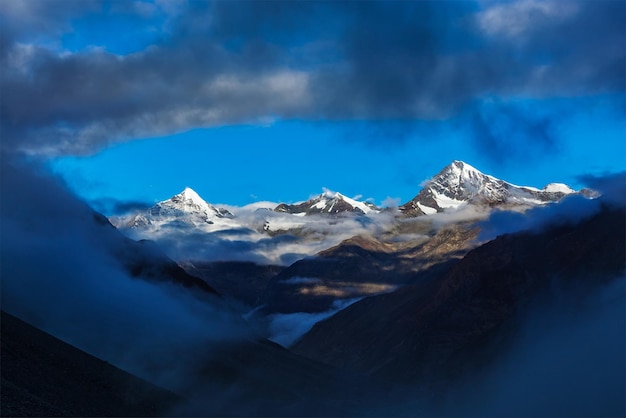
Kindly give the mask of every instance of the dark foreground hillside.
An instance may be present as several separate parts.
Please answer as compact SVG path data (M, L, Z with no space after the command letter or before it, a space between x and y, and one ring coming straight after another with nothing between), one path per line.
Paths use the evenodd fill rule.
M414 380L421 368L448 367L453 357L466 353L466 348L482 340L518 314L541 294L558 292L559 297L576 297L577 293L588 294L602 287L612 280L623 276L626 260L626 251L624 237L626 214L623 209L613 210L606 209L599 214L574 226L556 227L540 233L520 233L502 236L471 251L446 274L439 278L403 288L395 292L366 299L317 324L292 348L295 352L337 367L387 375L394 379L401 377Z
M318 324L291 348L294 352L345 370L357 371L395 383L402 382L422 388L441 399L449 398L451 386L472 400L472 405L465 409L446 400L442 415L470 415L474 407L480 414L535 416L623 416L625 383L624 344L625 340L624 287L626 213L621 209L604 208L600 213L575 225L566 225L532 233L526 232L502 236L470 252L443 277L400 289L395 292L362 300ZM478 387L483 387L491 400L480 396ZM503 388L510 392L507 396L494 395ZM469 382L464 389L457 386L464 379Z
M240 342L234 345L226 344L221 348L213 347L211 359L199 359L196 373L188 376L190 386L181 396L156 386L76 348L2 311L1 360L1 416L60 416L64 417L81 416L300 416L349 416L362 415L367 409L359 401L370 398L364 393L365 388L358 378L293 354L277 345L266 341L254 342Z
M162 415L180 399L177 395L153 385L80 350L2 311L1 336L1 416L153 416Z

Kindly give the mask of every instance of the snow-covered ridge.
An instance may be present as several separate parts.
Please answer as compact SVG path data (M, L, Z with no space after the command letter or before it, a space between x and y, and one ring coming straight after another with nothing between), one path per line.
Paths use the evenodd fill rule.
M297 215L328 214L335 214L343 212L353 212L363 214L379 213L379 210L373 205L350 198L340 193L324 189L323 193L304 202L292 205L284 204L278 205L275 209L276 212L282 212Z
M169 199L159 202L147 210L125 218L118 219L113 223L123 228L136 228L149 227L158 229L169 226L197 226L206 225L223 224L233 216L228 210L214 207L201 198L193 189L186 187L182 192L173 196ZM227 221L225 226L231 224Z
M397 212L390 209L382 211L358 197L350 198L340 193L324 189L322 193L302 202L291 204L278 204L271 202L257 202L242 207L226 206L229 210L210 204L188 186L181 192L145 210L110 221L132 239L151 239L168 247L168 255L175 259L193 258L222 260L224 244L235 250L225 256L234 259L249 257L262 263L290 263L298 259L315 254L355 235L389 233L399 221ZM487 213L489 208L517 209L520 204L526 207L557 201L564 196L575 192L564 184L552 183L541 189L517 186L483 173L471 166L460 161L454 161L429 181L414 199L400 208L404 215L413 216L425 215L436 216L438 212L449 211L468 205L469 212Z
M192 189L188 187L184 187L186 188L179 194L174 196L168 200L175 201L179 201L186 205L194 206L204 208L208 208L209 206L206 201L205 201ZM167 200L162 202L167 202Z
M229 207L232 211L209 204L192 189L187 186L183 191L154 205L150 209L113 221L118 226L124 229L133 229L140 228L158 231L164 229L193 227L208 232L230 229L240 229L273 231L300 228L310 223L309 215L331 215L348 214L372 216L382 211L371 204L324 188L321 194L304 201L293 204L277 204L270 202L259 202L240 207ZM408 216L430 215L470 204L480 205L489 207L505 205L535 206L557 201L569 194L578 193L566 185L559 183L550 183L542 189L515 185L483 173L467 163L455 160L427 182L417 196L399 209Z
M161 213L168 210L175 211L179 211L184 213L204 215L208 219L221 216L218 209L210 205L199 196L193 189L186 187L182 192L166 200L157 203L152 209L156 212Z
M201 217L207 222L211 222L218 218L223 218L232 217L231 213L224 209L219 209L209 204L198 195L193 189L186 187L182 192L169 199L160 202L150 209L151 215L168 216L193 215Z
M365 214L376 212L380 212L371 205L366 204L368 203L358 201L354 199L348 197L338 192L334 192L327 189L325 189L323 195L322 193L323 199L319 202L326 202L327 204L331 204L331 210L328 211L332 213L332 205L339 201L345 202L352 207L361 211ZM319 203L314 206L319 207L320 203Z
M176 260L198 259L215 261L222 260L253 260L258 263L283 264L287 265L305 257L313 255L355 235L366 234L389 229L392 221L392 216L381 215L379 220L369 205L338 193L327 191L316 197L328 204L332 214L313 207L312 212L293 213L274 211L278 204L270 202L259 202L241 207L228 206L229 211L216 207L205 201L191 189L187 188L169 199L159 202L149 209L124 217L112 218L111 222L130 238L152 240L163 246L170 257ZM342 205L348 207L345 214L335 215ZM315 206L318 202L311 202L307 207Z
M469 203L485 204L490 206L506 204L521 205L540 205L560 200L566 195L577 192L562 183L552 183L540 190L533 187L515 185L483 173L472 166L461 161L455 160L429 181L425 185L418 195L400 208L407 215L427 215L443 211L450 208L456 208Z

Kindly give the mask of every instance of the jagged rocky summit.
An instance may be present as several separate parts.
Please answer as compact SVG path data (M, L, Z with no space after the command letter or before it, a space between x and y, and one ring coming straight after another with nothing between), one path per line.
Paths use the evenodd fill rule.
M175 195L169 199L159 202L145 212L136 215L131 218L125 227L134 228L141 227L153 224L155 222L161 222L174 221L185 225L194 226L205 224L212 224L221 219L229 219L234 216L227 209L217 208L203 200L193 189L187 187L180 193Z
M291 205L282 203L275 208L273 211L301 215L324 214L335 214L343 212L352 212L362 214L366 214L380 212L377 207L367 202L361 202L347 197L337 192L333 192L325 189L322 194L318 196L301 203Z
M464 204L469 203L480 205L495 206L507 204L535 206L558 201L569 194L578 193L566 185L559 183L550 183L542 189L526 186L518 186L485 174L468 164L461 161L455 160L425 184L424 188L411 200L399 208L406 216L417 216L437 213L449 208L456 208Z
M504 209L536 206L559 201L568 195L579 193L589 197L598 197L594 192L584 189L578 192L561 183L550 183L542 189L526 186L519 186L483 173L465 162L455 160L426 183L421 191L410 201L399 207L400 212L405 216L410 217L435 214L447 210L453 210L468 204L478 207L498 207ZM222 229L245 228L259 229L254 225L247 225L243 219L238 219L228 210L216 207L206 202L193 190L187 187L182 192L156 204L149 209L114 221L117 226L127 229L146 228L157 230L164 228L200 228L209 232ZM273 210L268 207L268 215L263 230L288 229L301 226L308 221L284 216L279 221L269 213L292 215L300 217L311 215L333 216L342 214L351 215L371 215L381 212L375 205L325 189L323 193L303 202L292 204L280 203Z

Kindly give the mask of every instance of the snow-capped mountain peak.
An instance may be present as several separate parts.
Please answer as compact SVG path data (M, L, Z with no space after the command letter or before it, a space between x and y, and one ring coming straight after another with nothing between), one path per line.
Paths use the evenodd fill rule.
M368 203L349 198L339 192L335 192L324 188L323 193L302 203L292 205L284 204L278 205L275 209L276 212L281 212L306 215L317 214L336 214L342 212L353 212L365 214L379 211L376 207Z
M180 197L183 201L198 205L205 205L207 204L194 190L189 187L185 187L185 188L180 194L173 196L175 197L173 198Z
M185 212L210 212L211 206L196 193L193 189L186 187L183 191L167 200L161 202L157 205L168 205L173 204L179 209Z
M191 215L203 218L206 223L211 223L217 218L232 217L231 213L224 209L219 209L209 204L196 193L193 189L186 187L183 191L167 200L157 203L154 207L150 209L150 214L160 216L171 216L180 217L186 215Z
M157 207L169 209L168 208L180 211L184 213L197 214L206 216L207 221L214 217L221 218L225 217L230 218L234 216L227 210L222 208L218 208L208 203L198 195L199 194L189 187L186 187L182 192L173 196L169 199L159 202L153 209Z
M207 202L198 195L193 189L186 187L183 191L163 201L159 202L146 211L135 215L126 222L124 222L124 227L131 228L145 227L149 225L159 226L177 224L181 225L194 226L206 224L212 225L218 220L225 218L232 218L233 216L230 212L225 209L217 208Z
M523 205L535 205L558 201L568 194L576 192L564 184L552 183L540 190L534 187L518 186L483 173L463 161L455 160L427 182L418 195L400 208L407 215L420 215L441 212L449 208L456 208L467 203L484 204L491 206L506 204Z
M338 192L333 191L326 188L323 188L323 192L319 197L323 198L324 199L335 199L344 198L345 196Z

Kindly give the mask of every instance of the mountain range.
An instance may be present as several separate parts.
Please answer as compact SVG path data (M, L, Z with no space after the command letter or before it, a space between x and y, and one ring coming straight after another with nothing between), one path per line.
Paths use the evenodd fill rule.
M232 298L261 314L321 313L332 310L336 304L391 291L445 271L470 250L479 245L477 221L486 218L494 210L522 211L560 201L566 196L582 194L562 184L552 183L541 189L518 186L482 173L467 163L455 160L426 183L416 197L397 208L379 209L370 203L359 201L328 190L301 203L250 205L255 209L246 211L241 208L219 209L205 201L189 188L167 200L158 203L146 211L111 221L132 238L153 240L190 273L203 279L219 292ZM442 226L435 214L449 214L458 220ZM224 248L240 250L224 252Z
M354 212L360 214L376 213L380 210L373 204L366 202L361 202L347 197L337 192L326 190L320 195L301 203L291 205L282 203L277 206L274 211L301 215L324 214L337 214L343 212Z
M232 218L232 214L226 209L219 209L209 204L205 201L193 190L187 187L180 193L173 196L169 199L158 203L152 207L146 212L137 214L133 216L127 221L126 226L132 228L136 228L143 227L157 223L160 224L170 224L195 227L206 224L210 225L221 219L228 219Z
M566 185L558 183L550 183L541 190L527 186L517 186L483 173L466 163L455 160L427 182L417 196L399 208L406 215L414 216L425 215L442 212L446 209L454 209L465 204L486 205L490 206L517 205L527 206L540 205L561 200L565 196L576 192Z
M550 183L541 190L528 186L517 186L483 173L466 163L455 160L424 184L420 192L412 199L399 207L397 211L387 207L387 212L399 213L407 217L415 217L456 210L468 205L504 208L531 207L559 201L567 195L582 193L589 196L593 193L588 190L577 192L566 185L559 183ZM150 228L191 227L207 231L242 228L258 229L259 225L248 223L237 215L237 210L230 211L223 208L217 208L203 200L196 192L186 187L182 192L166 200L159 202L147 210L118 218L112 218L112 223L121 228ZM376 215L382 211L374 204L350 198L338 192L324 190L324 192L305 201L292 204L283 203L257 210L293 215L299 217L316 215L337 216L341 214ZM294 219L287 221L283 217L282 222L273 222L269 219L265 220L263 228L267 231L285 230L297 228L307 223L307 219Z
M626 206L623 201L623 178L605 195L553 183L541 189L517 186L484 174L463 162L455 161L432 178L412 200L399 207L382 209L329 190L304 202L223 209L207 203L190 188L144 211L110 220L52 187L9 193L0 208L4 231L16 231L10 245L2 241L2 340L2 415L115 415L383 416L624 415L625 329ZM52 207L45 222L26 213L25 209ZM53 334L44 334L20 320ZM57 210L60 201L69 210Z

